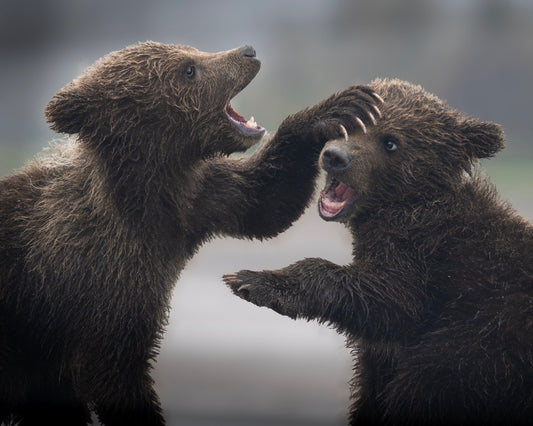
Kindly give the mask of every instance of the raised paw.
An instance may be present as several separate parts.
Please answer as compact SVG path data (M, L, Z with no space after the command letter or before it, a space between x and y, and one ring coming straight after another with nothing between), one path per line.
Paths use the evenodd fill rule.
M294 304L294 288L281 280L274 272L264 271L260 272L256 271L243 270L236 273L224 275L223 279L226 284L235 294L243 299L260 306L267 307L283 315L295 318L297 314Z
M313 112L316 116L316 120L313 126L315 132L315 136L324 141L342 137L347 139L348 134L359 131L366 135L370 126L375 126L382 115L379 105L384 102L380 96L367 86L360 85L358 86L353 86L344 91L337 93L316 106Z
M247 296L253 284L245 283L246 275L253 271L239 271L241 272L230 274L223 275L223 279L226 284L233 292L233 293L246 300L246 296Z

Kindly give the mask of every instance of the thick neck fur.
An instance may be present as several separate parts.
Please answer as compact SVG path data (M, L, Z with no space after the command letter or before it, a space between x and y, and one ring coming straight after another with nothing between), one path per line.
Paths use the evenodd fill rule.
M479 171L475 170L468 174L450 179L439 179L421 184L409 181L409 185L415 190L399 190L392 185L390 192L386 186L376 192L362 211L353 218L348 225L354 235L360 238L368 232L372 233L373 229L380 230L387 229L394 233L408 234L419 228L426 226L427 234L435 232L430 224L436 225L455 222L459 217L471 216L473 218L499 212L507 207L500 202L496 189Z
M43 214L52 207L60 211L64 211L63 215L56 215L48 221L63 221L61 225L49 223L51 227L56 226L55 231L60 230L66 234L81 232L89 225L93 225L102 237L118 238L117 243L122 245L124 249L116 249L117 253L125 254L130 249L134 251L137 244L150 251L152 257L160 257L163 264L165 260L174 265L176 259L181 259L188 256L186 245L180 235L183 231L177 207L182 197L182 190L171 183L185 181L179 174L184 173L179 167L171 168L161 166L171 158L156 158L160 151L155 149L150 153L149 141L144 141L148 148L145 153L116 162L111 147L105 159L80 142L71 141L59 147L49 156L42 159L38 164L49 163L49 172L53 177L42 191L42 200L39 205L43 210ZM63 199L68 193L68 200ZM74 181L76 186L72 187Z
M358 251L367 247L380 247L384 235L388 235L392 239L410 241L417 250L426 255L431 254L447 235L460 231L463 224L470 221L480 223L476 228L491 220L487 217L501 214L508 208L500 202L493 186L482 177L476 175L467 177L450 188L444 187L440 188L434 187L427 190L409 194L402 193L383 195L390 198L385 202L380 201L379 207L368 209L354 218L349 225Z
M113 203L131 225L144 229L147 234L162 236L179 232L180 212L179 206L186 198L186 194L191 189L183 189L188 185L187 172L189 166L182 160L183 156L180 150L186 143L178 139L179 131L168 131L164 134L146 129L141 133L125 133L115 137L104 139L96 149L81 143L81 149L88 151L84 157L91 167L98 169L101 173L95 173L101 181L99 185L101 190L112 198ZM177 182L182 182L182 187L177 186Z
M519 265L525 263L520 257L525 255L527 243L533 236L530 225L516 214L509 205L500 201L494 186L483 177L475 175L467 178L452 191L443 191L413 204L399 202L387 204L387 208L376 209L370 214L357 218L349 224L354 238L354 259L370 259L383 262L384 266L388 259L397 259L399 251L405 261L412 262L427 271L427 282L445 282L443 288L433 290L450 292L450 297L454 297L478 286L483 286L489 291L498 287L498 280L487 281L487 271L480 271L482 275L476 278L473 272L468 276L464 275L463 271L479 271L476 265L483 261L493 265L496 275L498 270L505 270L504 264L512 258L516 260L514 264ZM523 248L515 241L523 241ZM468 246L461 243L468 240ZM509 243L514 238L513 246ZM447 277L449 281L442 278Z

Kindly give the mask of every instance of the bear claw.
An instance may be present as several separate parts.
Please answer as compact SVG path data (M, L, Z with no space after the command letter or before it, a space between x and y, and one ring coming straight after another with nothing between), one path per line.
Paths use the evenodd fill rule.
M375 92L373 91L371 91L371 95L375 98L381 103L384 103L384 101L382 97Z
M370 111L366 111L367 113L367 114L371 120L373 125L376 125L377 123L377 122L374 116Z
M376 105L372 105L372 106L374 110L378 115L379 118L383 117L382 116L382 114L380 110Z
M237 276L237 274L233 273L235 274L227 274L223 276L223 280L228 284L239 282L240 280Z
M250 284L242 284L237 290L237 292L241 293L244 292L248 292L252 287L252 285Z
M365 125L362 120L358 117L355 117L356 122L359 124L362 130L365 135L367 134L367 130Z
M345 127L341 124L340 125L339 124L340 128L340 129L343 135L345 140L348 141L348 133Z

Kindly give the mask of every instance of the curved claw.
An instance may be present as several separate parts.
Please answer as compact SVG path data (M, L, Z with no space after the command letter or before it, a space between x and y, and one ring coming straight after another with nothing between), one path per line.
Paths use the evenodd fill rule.
M365 125L362 120L358 117L355 118L356 121L360 126L362 130L365 135L367 134L367 130Z
M372 107L377 114L378 114L379 118L383 117L382 116L382 114L378 107L376 105L372 105Z
M239 281L237 274L233 273L234 274L226 274L223 276L223 280L228 283L231 282Z
M366 111L368 115L371 120L373 125L376 125L377 124L376 120L374 116L370 111Z
M237 292L243 292L241 291L245 290L249 291L251 289L252 285L248 284L244 284L240 286L237 290Z
M348 141L348 133L345 127L341 124L340 123L340 128L345 140Z
M371 94L371 95L381 103L385 103L384 102L383 98L376 93L377 92L372 91Z

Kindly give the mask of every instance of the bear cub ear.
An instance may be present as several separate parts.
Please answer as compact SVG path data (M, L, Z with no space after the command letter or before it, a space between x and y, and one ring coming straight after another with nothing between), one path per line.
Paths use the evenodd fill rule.
M53 96L52 100L48 103L45 109L45 115L48 123L51 123L51 128L58 133L74 134L79 133L87 118L89 107L89 102L76 83L72 82L66 86Z
M504 132L501 126L495 123L476 120L477 119L467 119L462 125L461 131L466 140L465 141L465 147L470 157L479 159L491 157L504 148L505 142Z

